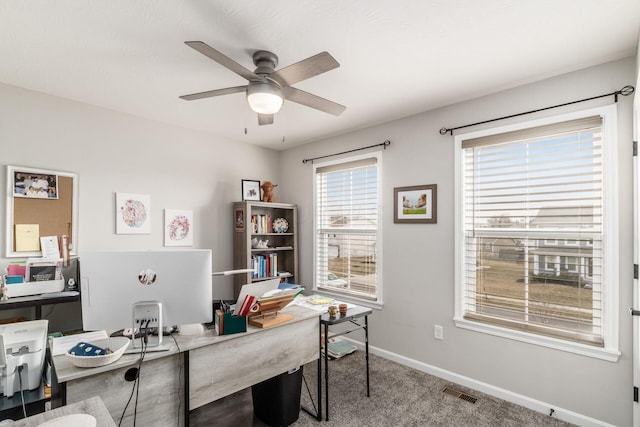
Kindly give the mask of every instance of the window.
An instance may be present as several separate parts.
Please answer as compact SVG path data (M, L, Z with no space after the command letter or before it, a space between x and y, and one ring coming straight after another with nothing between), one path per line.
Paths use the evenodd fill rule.
M617 303L617 260L616 175L615 105L549 119L456 137L456 213L456 324L461 327L612 360L618 357ZM484 250L486 241L513 239L521 249L516 256L505 256ZM508 218L497 226L495 218ZM559 240L571 245L557 245Z
M376 153L360 157L354 157L338 162L319 164L314 167L315 183L315 289L369 301L381 302L380 239L380 155Z
M566 263L565 267L567 271L574 272L574 273L578 272L579 267L577 258L575 257L566 257Z
M546 267L544 267L548 270L555 271L556 267L556 257L550 256L544 256L544 257L546 261Z

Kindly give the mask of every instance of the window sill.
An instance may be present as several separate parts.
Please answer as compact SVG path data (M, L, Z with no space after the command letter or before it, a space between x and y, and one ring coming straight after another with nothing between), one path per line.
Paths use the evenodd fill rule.
M570 341L523 332L501 327L472 321L456 317L454 321L457 327L483 333L545 347L600 359L612 362L617 362L621 353L616 349L595 347L584 344L576 343Z
M357 298L338 293L334 293L329 291L317 289L313 289L312 292L315 294L333 298L341 302L350 303L360 306L367 307L374 309L382 309L384 304L379 301L375 301Z

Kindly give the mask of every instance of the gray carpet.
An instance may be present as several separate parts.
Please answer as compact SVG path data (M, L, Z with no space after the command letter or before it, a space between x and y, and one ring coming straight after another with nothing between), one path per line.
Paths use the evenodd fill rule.
M304 411L300 412L298 420L293 423L293 427L322 426L358 427L365 426L565 426L571 425L548 416L495 398L373 355L370 356L371 397L366 396L365 358L362 350L338 360L330 361L330 395L329 422L320 423ZM249 389L218 401L192 412L190 422L195 426L227 425L260 427L267 426L253 415L251 390ZM304 366L304 377L316 403L316 362ZM478 400L474 403L441 391L445 387L462 392ZM302 405L309 408L313 407L303 380L301 398ZM225 418L222 414L233 414L231 418Z

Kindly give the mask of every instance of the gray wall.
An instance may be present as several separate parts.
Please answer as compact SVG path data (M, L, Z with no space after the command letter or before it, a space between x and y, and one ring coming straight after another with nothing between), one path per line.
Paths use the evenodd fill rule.
M218 140L208 135L10 86L0 84L0 160L3 166L0 175L0 188L6 188L6 164L74 172L79 175L79 252L98 249L159 249L163 247L163 217L165 208L193 210L195 230L193 248L213 248L213 270L232 270L232 238L233 226L231 202L241 199L241 179L248 179L280 181L279 153L247 144ZM115 235L115 192L146 194L151 196L151 233L147 235ZM79 327L79 304L63 304L56 307L51 317L53 330ZM213 281L213 295L217 298L232 298L232 278L216 277ZM2 253L4 257L5 237L6 199L3 195L0 202ZM2 258L0 266L4 267L10 261ZM53 307L44 307L44 315ZM2 318L15 314L4 312Z
M384 307L371 317L371 342L378 350L428 366L616 425L631 425L631 320L627 310L631 305L632 221L631 98L621 98L619 106L620 205L619 209L620 239L620 360L612 363L455 328L454 324L453 195L454 188L453 137L438 135L441 126L455 126L609 92L636 81L635 60L630 58L343 135L280 153L235 142L217 140L208 135L0 84L0 163L77 172L80 178L80 213L79 250L104 249L154 249L163 247L162 209L193 209L197 229L194 247L214 249L214 270L231 268L232 220L230 203L240 198L240 179L271 180L278 183L278 200L299 204L300 260L301 284L312 283L312 165L300 162L305 158L337 152L392 140L392 145L383 153L383 201ZM438 224L393 224L393 187L434 183L438 185ZM114 234L114 192L151 194L152 233L140 236L123 236ZM61 329L79 314L79 310L60 305L51 316ZM213 284L215 297L231 296L231 279L216 278ZM530 119L611 102L607 99L526 117ZM433 340L433 324L444 325L444 341ZM1 223L5 222L5 198L0 203ZM1 171L0 184L6 184L6 172Z
M388 139L393 143L383 152L383 258L384 309L375 311L371 319L371 344L381 350L435 369L441 369L498 388L619 426L631 425L632 403L632 363L631 318L628 313L631 302L633 252L632 229L632 97L621 98L619 102L619 169L620 191L618 217L621 233L619 240L620 265L620 349L622 354L617 363L609 362L457 328L453 324L454 306L454 154L453 136L440 136L438 130L443 126L452 127L612 92L636 81L635 58L624 60L546 80L292 149L283 153L281 163L287 165L281 180L282 198L299 205L301 277L303 283L312 283L312 165L300 162L304 159L371 145ZM438 184L438 224L393 224L393 188L420 184ZM497 123L493 126L556 114L613 102L613 97ZM433 338L433 324L444 325L444 341L438 341Z

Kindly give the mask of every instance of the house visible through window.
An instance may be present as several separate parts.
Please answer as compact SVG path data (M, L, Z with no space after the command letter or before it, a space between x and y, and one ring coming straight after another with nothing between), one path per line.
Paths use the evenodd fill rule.
M583 347L600 348L592 353L610 353L617 357L617 259L617 220L613 217L616 186L615 171L615 107L607 107L586 113L573 113L569 117L458 136L456 140L458 206L457 241L456 325L521 340L557 346L558 338L567 343L567 349L591 353ZM487 242L499 242L498 249L488 250Z
M315 288L320 290L371 301L381 302L380 259L379 243L380 227L380 203L379 199L380 177L380 154L370 154L363 157L352 158L335 163L326 163L315 166Z

